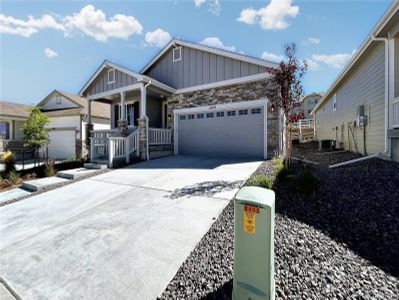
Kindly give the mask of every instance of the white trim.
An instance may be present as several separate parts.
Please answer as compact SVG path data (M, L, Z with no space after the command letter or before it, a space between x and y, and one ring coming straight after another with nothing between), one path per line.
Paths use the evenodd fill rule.
M352 67L368 48L373 41L373 37L379 34L382 28L386 25L399 9L399 6L396 0L395 0L387 10L383 16L376 25L371 32L363 42L356 52L342 70L324 95L319 101L310 114L312 115L324 104L326 100L348 72L349 72Z
M108 70L107 73L107 84L111 84L115 83L115 70L116 69L112 68ZM110 75L112 71L113 75L113 80L110 80Z
M109 61L104 61L97 70L90 78L88 82L84 85L82 89L80 90L79 95L82 96L84 92L97 77L103 70L105 68L112 68L119 71L127 74L131 76L136 78L139 81L143 80L143 76L140 74L136 73L121 66L115 64Z
M246 62L259 65L265 67L276 67L279 65L273 62L248 56L241 54L228 51L221 49L206 46L177 39L172 39L150 62L146 64L140 72L141 75L148 70L155 62L173 46L179 45L191 48L216 54Z
M167 128L167 117L165 120L165 112L167 112L167 100L163 100L165 101L162 101L161 106L162 104L162 128Z
M62 104L62 99L61 94L56 94L55 97L56 103L57 105Z
M263 79L269 79L271 75L267 73L262 73L260 74L250 75L248 76L231 79L212 83L194 86L186 88L179 89L175 90L176 94L196 91L209 89L226 86L231 85L246 83L251 81L255 81Z
M182 60L182 47L181 46L173 48L172 54L173 60L173 62L176 62ZM176 51L179 50L180 56L179 54L179 58L175 58L175 51Z
M159 88L171 93L176 93L176 89L158 81L148 76L144 75L142 75L143 80L142 81L146 83L150 82L151 80L151 85L152 85Z
M137 84L130 85L116 89L111 90L100 93L95 94L87 96L87 99L90 100L100 99L102 98L123 92L140 89L140 88L142 84L140 83L135 83Z
M267 127L268 105L268 99L266 98L264 99L229 103L212 105L202 106L192 108L188 108L176 109L173 111L174 117L174 155L178 155L178 125L179 115L184 114L191 113L195 114L199 112L204 112L222 110L234 110L242 108L247 108L249 109L254 108L263 107L264 119L264 159L267 159Z

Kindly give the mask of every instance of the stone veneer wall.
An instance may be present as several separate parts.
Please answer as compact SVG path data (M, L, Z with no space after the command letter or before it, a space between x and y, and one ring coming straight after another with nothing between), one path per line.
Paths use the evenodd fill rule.
M167 100L168 116L173 116L173 111L177 109L228 103L263 99L269 96L273 91L273 87L271 82L266 80L252 82L228 86L205 90L201 90L193 92L181 94L176 94L169 96ZM273 113L268 108L267 125L268 157L273 157L279 153L279 123L278 112L277 108ZM168 119L168 128L173 128L173 117Z

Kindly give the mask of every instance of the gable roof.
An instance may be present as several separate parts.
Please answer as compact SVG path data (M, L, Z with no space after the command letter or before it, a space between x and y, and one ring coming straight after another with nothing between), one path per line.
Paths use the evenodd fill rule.
M220 55L234 59L235 59L249 63L259 65L265 67L277 67L277 63L258 58L218 48L208 46L196 43L186 41L179 39L173 38L151 61L144 66L140 72L140 74L143 74L163 56L170 48L178 46L183 46Z
M142 75L135 72L117 64L113 63L109 60L105 60L99 67L96 71L90 78L87 82L79 92L79 95L82 96L84 92L105 68L112 68L118 70L131 76L137 78L138 82L143 80L143 76Z
M61 91L57 90L53 90L50 94L43 99L37 106L42 106L50 99L53 94L57 93L62 95L66 98L74 103L79 107L75 108L67 108L52 110L44 110L44 114L45 113L50 116L60 116L79 115L83 115L88 114L88 103L86 98L66 92ZM110 119L110 105L104 103L93 101L92 104L92 116L96 117Z
M312 115L316 113L319 108L325 103L327 98L332 94L335 89L343 80L347 74L351 71L353 67L375 40L376 37L380 37L380 35L385 34L386 29L393 17L398 15L399 11L399 0L394 0L393 2L368 35L359 48L354 54L337 77L318 103L314 108L310 114Z
M14 117L23 118L28 118L30 113L30 106L22 104L8 102L4 102L0 101L0 116Z

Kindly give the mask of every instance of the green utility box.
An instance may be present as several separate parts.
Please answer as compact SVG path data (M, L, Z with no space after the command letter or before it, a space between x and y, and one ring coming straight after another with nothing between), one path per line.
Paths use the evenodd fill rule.
M275 297L274 274L274 218L275 196L274 192L270 190L258 187L244 187L235 195L234 206L234 263L233 300L273 300Z

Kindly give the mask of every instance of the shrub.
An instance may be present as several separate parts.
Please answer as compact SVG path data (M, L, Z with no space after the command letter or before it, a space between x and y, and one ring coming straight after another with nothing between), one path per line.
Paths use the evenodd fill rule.
M319 186L319 182L309 166L305 165L306 166L303 166L298 176L298 189L303 193L308 194L312 194L317 191L317 190Z
M5 171L7 174L15 170L15 166L16 158L15 154L10 151L5 151L1 156L1 160L5 166Z
M285 166L284 161L283 159L278 157L274 157L272 160L274 165L274 173L277 178L284 178L287 174L287 170Z
M14 171L10 171L8 175L8 180L13 184L18 184L20 181L21 180L19 174L13 170Z
M253 186L264 187L262 188L272 189L273 183L273 181L264 175L258 175L248 181L247 185Z
M49 160L47 164L46 162L46 168L45 173L47 177L55 176L56 174L55 166L55 162L51 160Z

